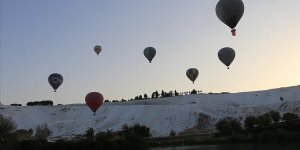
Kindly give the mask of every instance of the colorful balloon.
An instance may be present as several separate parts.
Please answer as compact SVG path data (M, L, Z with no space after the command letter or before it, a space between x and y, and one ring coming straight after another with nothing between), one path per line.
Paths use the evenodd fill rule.
M104 98L102 94L97 92L91 92L87 94L85 98L86 104L94 113L95 116L95 113L98 109L103 103Z
M55 93L57 89L63 82L63 76L57 73L54 73L52 74L48 77L48 81L50 85L51 85L54 90Z

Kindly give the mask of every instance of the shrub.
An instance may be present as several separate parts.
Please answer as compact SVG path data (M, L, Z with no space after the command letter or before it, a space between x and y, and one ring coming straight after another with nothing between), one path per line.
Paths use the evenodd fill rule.
M227 135L232 134L236 132L241 130L242 128L241 129L241 124L239 120L237 119L235 119L231 117L228 117L224 118L218 121L215 126L221 135Z
M49 129L47 124L42 124L44 125L39 125L36 129L35 137L41 140L43 140L47 139L47 137L51 135L51 130Z
M129 126L126 124L122 126L121 136L128 137L149 137L151 136L150 132L150 128L144 125L136 124L132 125L134 126Z
M112 130L108 130L104 131L101 131L95 135L95 140L99 142L108 142L113 139L114 136L113 135Z
M283 113L283 118L282 119L287 121L290 120L299 119L299 116L297 114L289 113L285 113L284 115Z
M173 130L170 131L170 136L175 136L176 134L177 133Z
M14 103L15 104L10 104L10 106L22 106L22 104L18 104Z
M14 121L13 122L11 118L8 118L4 117L0 112L0 143L7 141L10 137L11 136L11 132L16 129L16 125Z
M93 128L89 128L87 131L86 130L84 135L85 139L89 142L93 142L94 140L94 136L95 138L94 133L95 132Z
M271 111L269 112L270 116L274 122L278 122L280 118L280 113L276 111Z
M249 116L244 120L244 124L245 128L246 128L250 129L254 127L254 125L258 124L257 123L256 118L253 116Z
M259 125L263 125L270 124L272 120L271 119L270 115L267 113L264 114L257 117L257 124Z
M45 100L43 101L39 101L29 102L25 105L30 106L34 106L38 105L49 106L47 105L53 106L53 101L49 100Z

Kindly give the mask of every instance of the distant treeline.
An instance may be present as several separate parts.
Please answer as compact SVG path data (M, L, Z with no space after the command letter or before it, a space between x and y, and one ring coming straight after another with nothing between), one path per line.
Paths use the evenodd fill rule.
M44 101L39 101L29 102L25 105L30 106L38 106L36 105L41 106L46 106L51 105L52 106L53 105L53 101L49 100L42 100Z
M170 97L179 96L195 94L201 94L202 92L202 90L197 90L193 89L192 91L181 92L173 91L165 92L163 89L160 93L156 90L155 92L152 92L151 96L148 96L146 93L142 95L135 96L135 98L128 99L114 100L109 100L107 99L103 102L123 102L135 100L143 100L159 98ZM53 105L53 101L49 100L45 100L41 101L35 101L26 103L27 106L44 106ZM214 93L211 92L209 93L206 94L229 94L229 92ZM12 103L14 104L9 104L12 106L22 106L22 104ZM59 105L63 105L61 104L56 104Z
M105 100L105 102L122 102L136 100L144 100L158 98L170 97L177 96L187 95L194 94L199 94L203 92L201 90L197 90L193 89L192 91L181 92L173 91L165 92L163 89L160 93L156 90L155 92L152 92L151 97L146 94L142 95L135 96L135 98L132 98L127 100L123 99L119 100L115 100L109 101L111 100Z

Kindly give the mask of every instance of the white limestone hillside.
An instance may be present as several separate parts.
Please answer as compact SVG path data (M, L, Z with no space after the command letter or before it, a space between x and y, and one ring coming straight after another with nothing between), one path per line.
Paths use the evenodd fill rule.
M93 127L97 131L109 129L116 131L120 130L123 124L132 125L136 123L143 124L150 127L153 136L168 136L171 130L181 132L187 129L192 128L197 125L199 116L200 115L209 117L204 121L209 122L202 126L207 129L214 128L214 124L218 119L229 116L234 117L244 117L250 115L258 115L271 110L275 110L282 113L289 112L300 114L300 86L292 86L294 87L283 88L261 91L226 94L202 94L164 98L125 102L111 103L104 103L97 112L95 117L86 105L80 104L53 106L8 106L0 105L0 112L5 116L11 117L16 123L18 129L29 129L31 128L35 130L38 125L47 124L51 131L53 132L50 138L59 137L66 137L84 133L89 127Z

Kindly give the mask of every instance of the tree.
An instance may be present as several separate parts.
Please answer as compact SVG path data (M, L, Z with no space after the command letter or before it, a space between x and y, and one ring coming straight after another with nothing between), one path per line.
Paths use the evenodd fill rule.
M215 126L217 130L218 130L221 135L233 134L231 133L233 132L232 128L231 128L229 123L228 120L224 119L222 119L218 121Z
M197 92L194 88L190 93L191 94L197 94Z
M143 98L141 94L138 98L140 99L138 100L142 100Z
M10 104L10 106L22 106L22 104L18 104L14 103L15 104Z
M113 139L114 136L113 135L112 130L108 130L108 129L105 131L101 131L95 135L95 137L96 141L101 142L108 142Z
M160 96L157 90L156 91L156 98L158 98Z
M254 116L249 116L244 120L244 124L245 128L246 128L250 129L254 127L254 125L256 125L257 124L256 119Z
M271 111L269 112L270 116L274 122L278 122L280 118L280 113L276 111Z
M179 94L175 89L175 96L178 96Z
M145 100L146 99L148 99L148 97L146 93L144 95Z
M282 119L287 121L290 120L299 119L299 116L297 114L289 113L285 113L284 115L283 113L283 118Z
M121 136L126 137L149 137L151 136L150 132L150 128L144 125L136 124L132 125L134 126L129 126L126 124L122 126Z
M15 122L13 122L11 118L8 118L4 117L0 112L0 143L3 143L8 140L11 135L11 132L16 129L16 125Z
M84 137L86 137L86 140L91 143L92 142L94 142L94 136L95 138L94 133L95 132L93 128L88 128L88 129L85 134Z
M151 96L152 99L155 98L155 94L157 93L153 92Z
M239 120L237 119L235 119L231 117L228 117L224 118L218 121L215 126L217 130L218 130L221 135L225 135L232 134L232 133L240 131L242 128L241 129L241 124Z
M165 93L162 89L161 96L161 97L165 97Z

